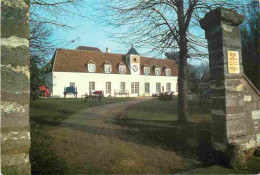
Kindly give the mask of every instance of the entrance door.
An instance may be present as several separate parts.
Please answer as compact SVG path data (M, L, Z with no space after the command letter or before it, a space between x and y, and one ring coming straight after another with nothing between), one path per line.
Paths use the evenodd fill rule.
M89 82L89 94L93 94L92 93L95 89L95 82Z
M131 94L135 95L133 96L138 96L139 92L139 82L132 82L131 85Z

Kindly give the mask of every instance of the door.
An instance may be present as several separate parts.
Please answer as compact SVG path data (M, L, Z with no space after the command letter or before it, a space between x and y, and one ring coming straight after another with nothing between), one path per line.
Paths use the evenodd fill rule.
M131 85L131 94L135 95L133 96L138 96L139 92L139 82L132 82Z
M89 82L89 94L92 94L93 91L95 91L95 82Z

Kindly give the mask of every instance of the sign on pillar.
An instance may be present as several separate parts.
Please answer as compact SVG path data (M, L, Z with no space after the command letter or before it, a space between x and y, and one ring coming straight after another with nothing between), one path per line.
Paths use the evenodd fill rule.
M235 51L228 51L228 73L233 74L239 74L240 72L239 56L239 52Z

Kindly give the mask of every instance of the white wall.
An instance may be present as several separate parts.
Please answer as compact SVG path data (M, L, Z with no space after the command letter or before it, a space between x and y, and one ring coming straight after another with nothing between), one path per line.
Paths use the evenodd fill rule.
M52 96L56 96L63 97L64 87L68 87L70 84L70 82L74 82L78 92L78 97L86 93L89 93L89 82L95 82L95 90L103 90L106 97L111 94L106 94L106 82L111 82L111 92L114 97L114 90L120 90L120 82L125 82L126 90L128 90L130 97L137 96L137 95L131 93L131 82L139 82L139 96L150 96L154 93L156 93L156 83L161 83L161 86L164 86L164 90L166 91L166 83L171 83L171 91L177 92L176 91L177 77L167 76L152 76L140 75L120 74L116 74L94 73L87 73L65 72L53 72L50 74L46 74L46 81L52 81L49 83L53 85L51 89ZM150 94L145 94L145 82L150 83ZM50 75L52 75L51 77L50 79Z

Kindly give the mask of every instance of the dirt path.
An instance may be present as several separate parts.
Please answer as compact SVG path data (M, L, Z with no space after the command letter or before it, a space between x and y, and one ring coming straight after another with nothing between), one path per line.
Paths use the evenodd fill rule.
M79 112L71 116L60 125L49 131L53 143L59 157L63 158L71 168L71 173L80 174L92 173L123 174L129 173L134 174L162 174L171 173L182 170L186 167L186 162L172 151L162 149L158 147L141 144L133 140L138 140L138 138L130 138L133 137L129 131L134 129L120 125L117 118L128 106L136 105L141 102L150 99L146 98L140 98L133 100L90 108Z

